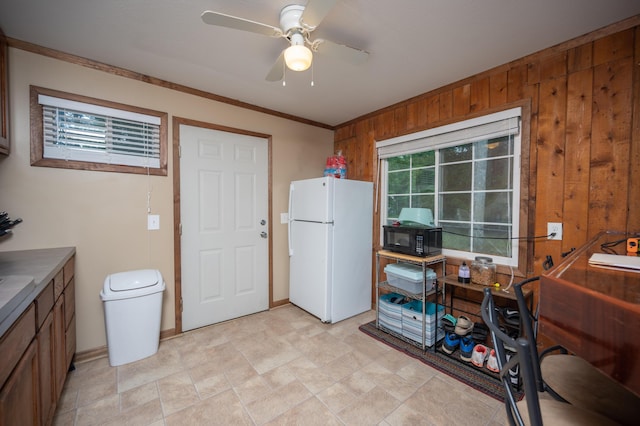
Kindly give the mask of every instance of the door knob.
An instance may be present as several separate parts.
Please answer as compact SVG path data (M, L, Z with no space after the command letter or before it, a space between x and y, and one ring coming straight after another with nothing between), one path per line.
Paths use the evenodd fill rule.
M262 226L266 225L266 220L262 219L260 222L260 225L264 225Z
M260 233L260 235L261 237L266 239L268 235L267 233L263 231L263 232Z

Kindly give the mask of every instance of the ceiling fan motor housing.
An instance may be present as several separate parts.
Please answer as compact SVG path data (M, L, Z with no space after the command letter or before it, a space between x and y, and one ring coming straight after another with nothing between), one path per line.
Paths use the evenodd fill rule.
M305 7L301 5L288 5L283 8L280 13L280 24L281 28L286 35L289 36L291 31L297 29L301 31L299 32L304 32L305 30L302 25L301 20L302 15L305 9Z

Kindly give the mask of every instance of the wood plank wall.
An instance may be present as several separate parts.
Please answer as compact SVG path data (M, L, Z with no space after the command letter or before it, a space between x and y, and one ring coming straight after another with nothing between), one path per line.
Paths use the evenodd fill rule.
M349 178L377 182L376 141L414 132L506 108L516 104L529 103L531 107L530 128L529 173L523 177L528 183L528 235L546 235L547 222L563 222L563 241L537 240L529 245L527 276L539 275L543 270L542 263L548 254L558 263L563 253L580 246L602 230L640 231L640 15L578 38L380 110L336 127L334 146L347 157ZM379 215L376 211L374 218L374 243L379 241ZM456 261L448 262L447 273L457 272ZM499 282L508 282L507 276L500 276Z

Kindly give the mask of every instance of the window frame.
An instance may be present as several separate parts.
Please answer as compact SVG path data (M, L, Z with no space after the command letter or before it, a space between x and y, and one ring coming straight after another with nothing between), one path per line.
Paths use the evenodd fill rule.
M31 165L38 167L48 167L79 170L85 170L166 176L168 172L167 162L168 150L167 141L168 129L168 113L104 100L36 86L30 86L30 115L31 133L30 137L31 155ZM48 158L44 156L43 107L39 102L39 94L67 100L80 102L88 104L157 117L160 119L159 132L159 167L150 167L112 164L97 162Z
M383 226L386 222L387 204L387 163L385 158L381 158L378 150L383 146L395 143L409 142L423 138L425 134L437 134L440 128L454 127L459 128L466 128L465 122L471 125L477 119L503 112L516 108L520 108L520 142L519 199L513 201L519 205L517 223L515 216L512 222L518 229L517 234L522 239L513 241L517 246L517 257L511 257L512 262L498 262L498 272L520 276L527 276L527 271L531 272L533 265L533 241L532 237L534 225L532 221L535 216L535 200L530 200L530 179L529 175L531 110L530 101L510 104L500 108L496 108L477 114L465 116L464 120L451 120L433 123L427 128L386 140L376 141L376 153L378 160L378 177L380 192L379 226L380 246L383 244ZM448 257L448 263L455 265L471 260L473 253L454 250L443 249L443 253ZM434 149L441 149L437 145ZM518 173L518 168L513 170ZM433 216L438 216L436 211Z

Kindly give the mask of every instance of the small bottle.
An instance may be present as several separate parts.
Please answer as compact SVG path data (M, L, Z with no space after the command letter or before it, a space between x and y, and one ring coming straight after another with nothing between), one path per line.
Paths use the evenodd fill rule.
M467 263L463 261L462 265L459 267L458 274L458 282L465 283L470 283L470 270L468 266L465 264Z

